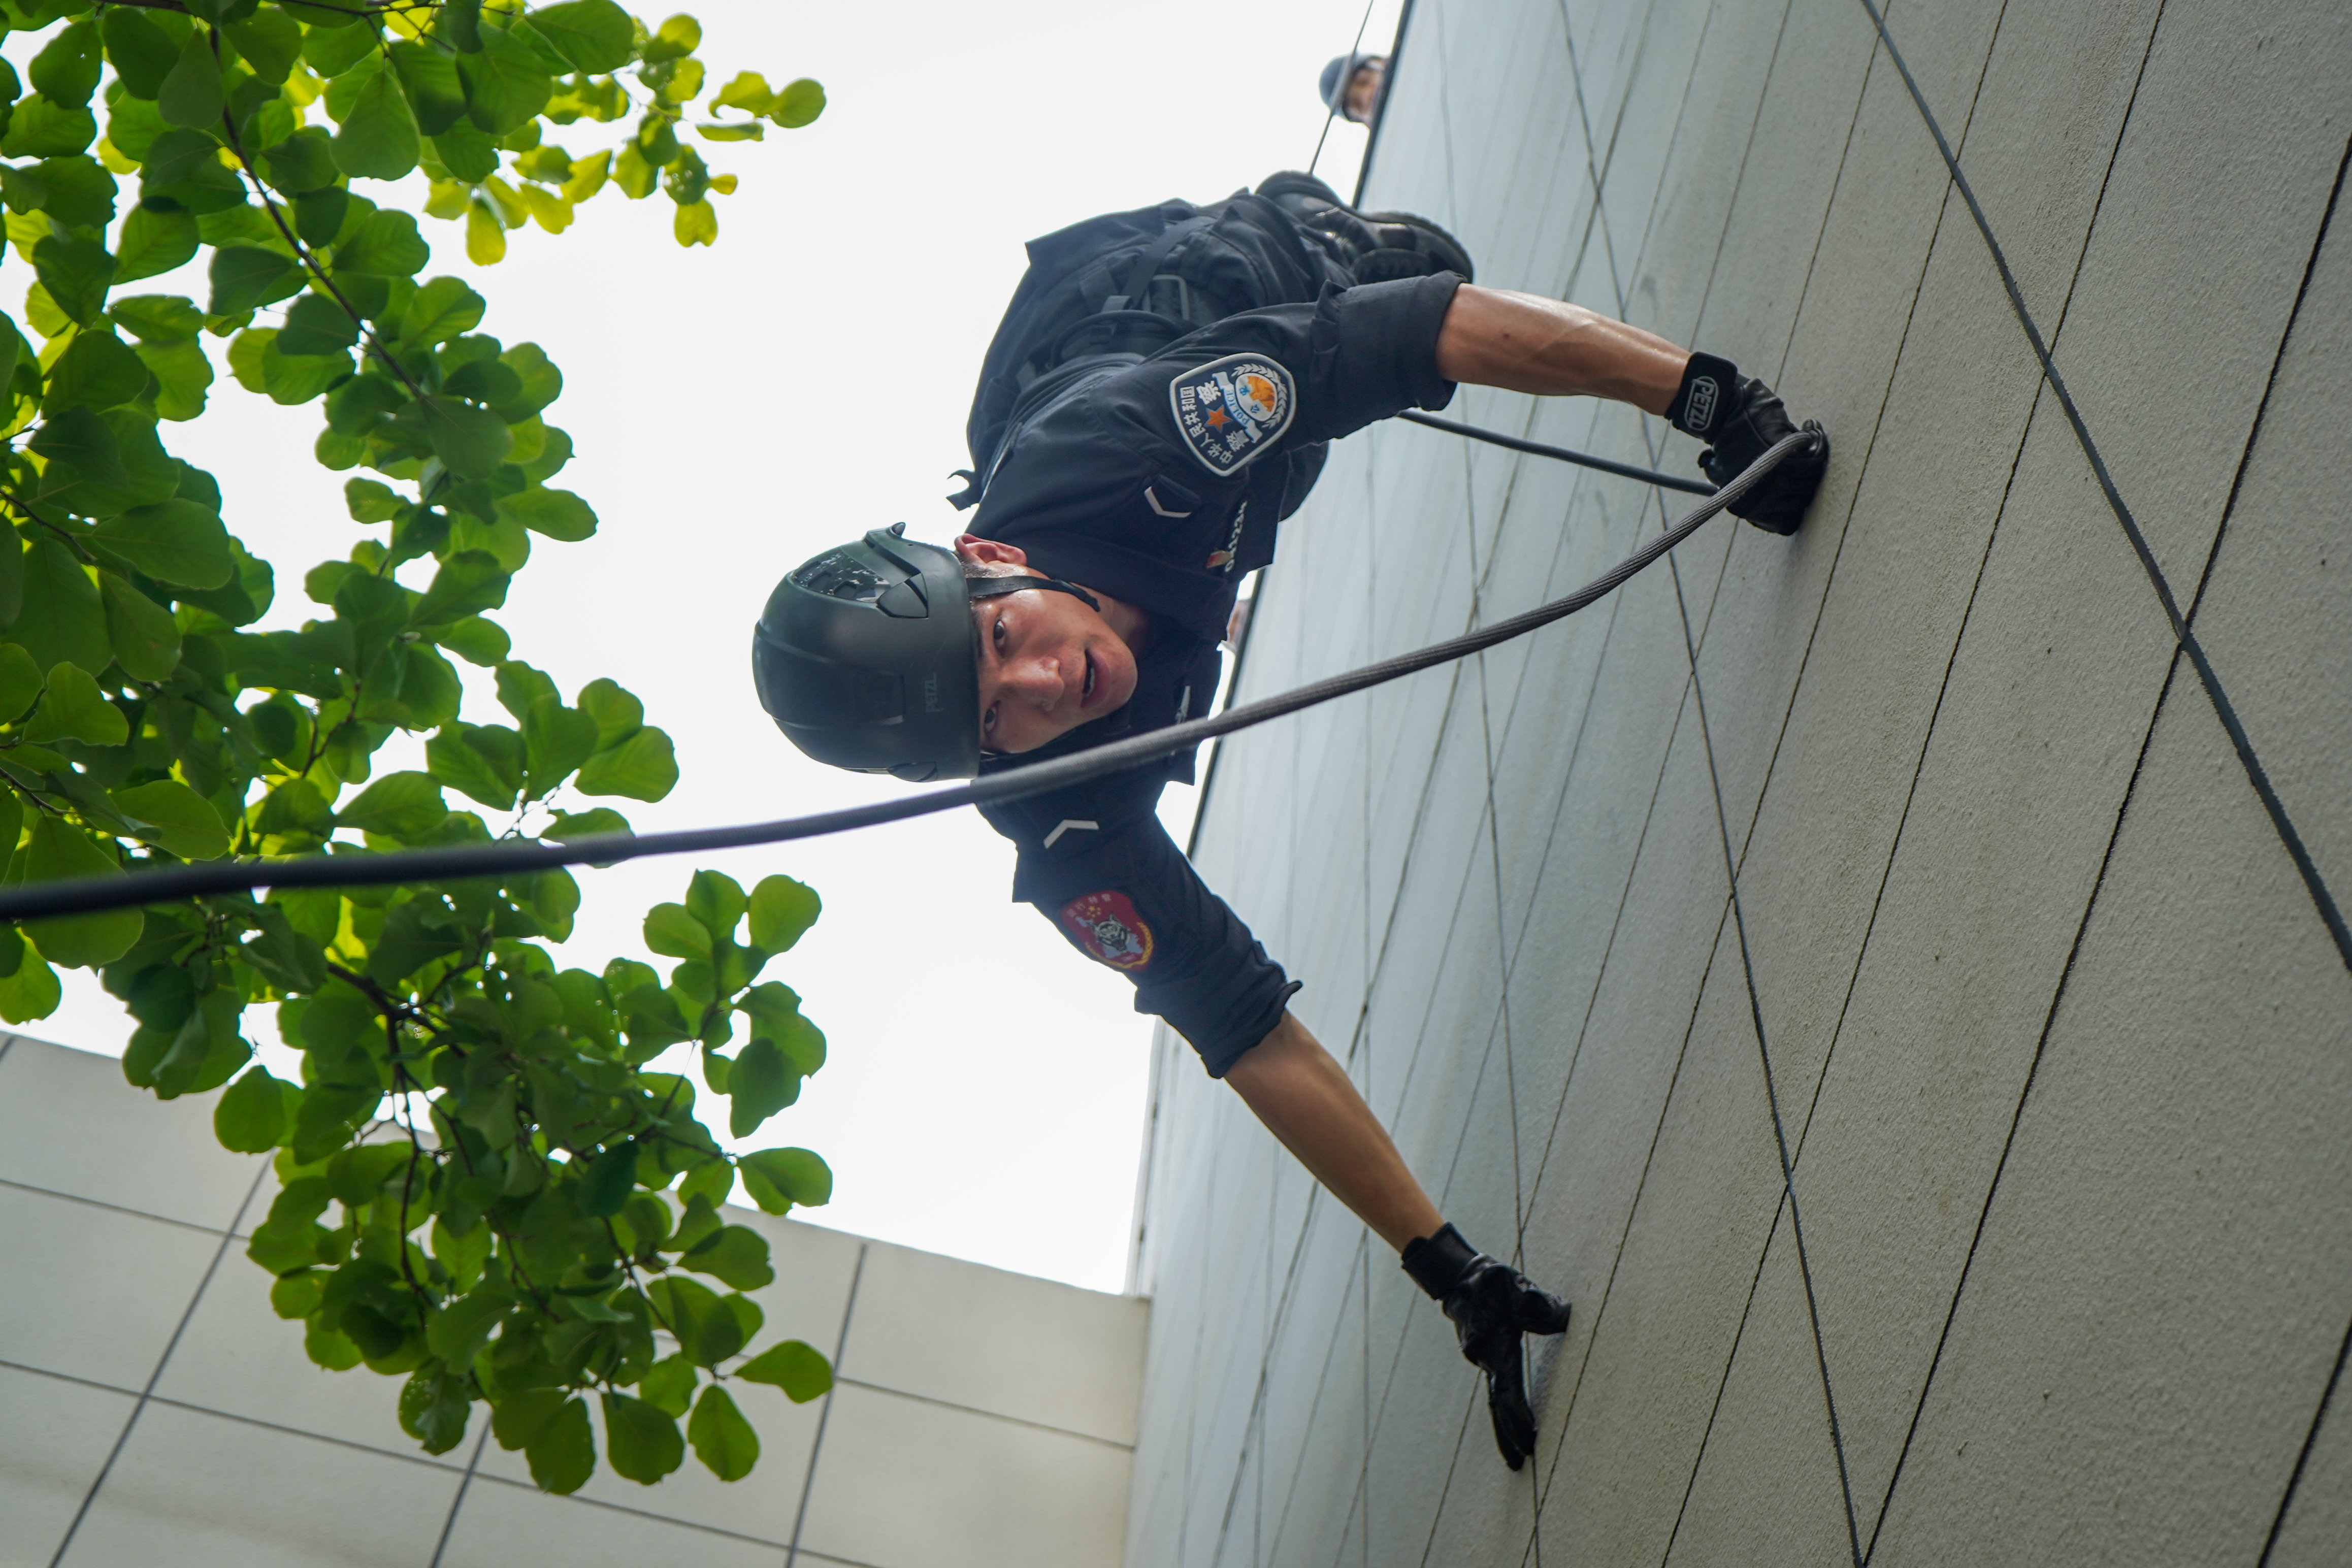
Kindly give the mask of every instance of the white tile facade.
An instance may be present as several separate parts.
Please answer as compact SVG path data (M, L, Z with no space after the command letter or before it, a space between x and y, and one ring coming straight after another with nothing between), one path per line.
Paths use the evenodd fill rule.
M2053 393L1909 88L1860 0L1412 0L1363 205L1422 212L1461 236L1486 283L1572 300L1738 362L1832 431L1835 456L1806 530L1785 542L1727 521L1588 613L1475 659L1228 739L1201 810L1195 858L1304 989L1293 1008L1343 1061L1451 1218L1573 1300L1570 1331L1531 1361L1543 1437L1526 1472L1496 1459L1473 1373L1433 1308L1173 1039L1161 1036L1134 1276L1154 1301L1125 1560L1129 1568L1611 1563L2307 1563L2352 1562L2352 1391L2339 1384L2352 1300L2352 972L2320 906L2352 901L2352 572L2330 410L2352 333L2352 220L2339 196L2352 130L2352 9L2324 0L2249 7L2211 0L1876 0L1906 68L1950 142L2111 479L2202 646L2327 897L2296 868ZM1683 509L1636 484L1392 424L1339 442L1265 580L1235 698L1260 698L1522 610L1591 578ZM1463 388L1450 416L1516 435L1689 473L1695 444L1614 407Z
M425 1456L396 1426L397 1380L315 1368L232 1230L251 1193L268 1196L264 1161L223 1153L212 1136L210 1095L165 1105L122 1083L116 1061L21 1037L0 1037L0 1235L43 1267L0 1271L0 1568L436 1568L560 1561L592 1568L660 1563L908 1568L1005 1563L1085 1568L1115 1561L1123 1539L1147 1306L745 1211L729 1216L766 1235L780 1278L759 1292L770 1337L851 1349L835 1394L802 1407L763 1385L738 1389L763 1446L761 1466L742 1483L719 1483L694 1460L653 1489L601 1473L570 1499L537 1492L520 1458L473 1436L446 1456Z

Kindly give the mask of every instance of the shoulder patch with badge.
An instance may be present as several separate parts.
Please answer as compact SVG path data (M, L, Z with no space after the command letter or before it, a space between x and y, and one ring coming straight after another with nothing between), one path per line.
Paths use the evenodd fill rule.
M1266 450L1286 430L1295 413L1295 381L1287 370L1271 358L1252 354L1230 355L1180 374L1171 384L1171 407L1180 434L1194 456L1215 476L1228 477Z
M1124 892L1106 889L1074 900L1061 908L1060 918L1080 946L1097 962L1124 972L1140 969L1150 962L1155 946L1153 933Z

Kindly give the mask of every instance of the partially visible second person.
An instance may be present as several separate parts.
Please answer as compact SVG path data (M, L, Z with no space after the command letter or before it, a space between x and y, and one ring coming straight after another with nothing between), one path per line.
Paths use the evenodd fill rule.
M1388 61L1385 56L1357 54L1335 58L1326 65L1320 76L1319 94L1327 108L1352 121L1369 125L1373 119L1384 87Z

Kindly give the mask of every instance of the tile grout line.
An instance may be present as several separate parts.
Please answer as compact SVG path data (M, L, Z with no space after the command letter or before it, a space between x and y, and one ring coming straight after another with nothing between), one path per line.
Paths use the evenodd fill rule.
M793 1568L800 1555L801 1542L835 1391L829 1386L822 1407L796 1510L791 1539L786 1548L785 1568ZM865 1267L872 1243L861 1241L844 1309L833 1364L837 1369L843 1361Z
M239 1235L234 1217L226 1228L211 1226L43 1185L0 1177L0 1187L24 1192L173 1226L207 1236L235 1238Z
M442 1568L446 1550L461 1509L480 1462L490 1431L489 1420L486 1418L468 1462L462 1475L439 1533L428 1568Z
M262 1162L205 1271L98 1473L92 1480L49 1561L49 1568L58 1568L65 1559L79 1531L127 1444L170 1360L236 1236L234 1228L270 1171L269 1163Z
M2180 650L2186 654L2284 847L2289 855L2347 969L2352 969L2352 931L2275 790L2202 646L2182 615L2171 587L2129 506L2126 503L2024 300L2005 255L1942 130L1895 43L1874 0L1861 0L1904 81L1983 238L2024 332L2113 512L2166 615Z

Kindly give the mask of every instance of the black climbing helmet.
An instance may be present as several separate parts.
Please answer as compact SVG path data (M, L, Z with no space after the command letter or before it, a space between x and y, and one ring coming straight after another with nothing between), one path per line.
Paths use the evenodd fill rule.
M788 574L770 596L752 637L753 677L762 707L806 755L831 765L917 782L976 776L982 758L977 637L969 606L975 601L1036 587L1070 593L1098 610L1098 601L1076 586L1038 575L966 578L961 561L949 549L905 537L903 522L821 552Z
M1370 65L1386 66L1386 57L1373 54L1358 53L1333 58L1325 67L1318 80L1318 95L1328 110L1350 120L1356 118L1344 108L1345 93L1358 70Z

